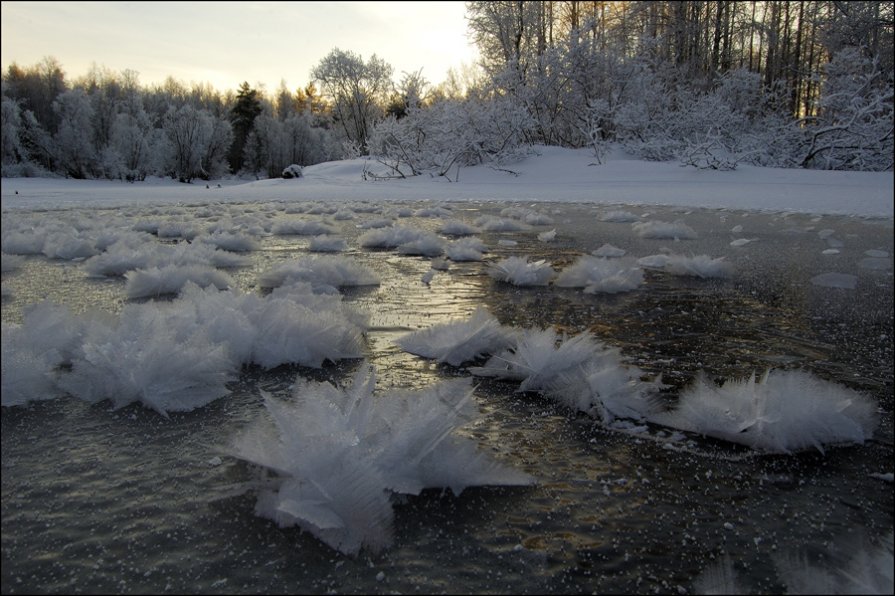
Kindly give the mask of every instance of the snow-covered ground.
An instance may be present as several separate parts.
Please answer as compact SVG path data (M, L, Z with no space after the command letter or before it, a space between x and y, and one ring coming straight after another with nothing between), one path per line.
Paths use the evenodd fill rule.
M575 150L555 147L537 147L534 154L519 162L496 168L487 165L463 168L449 179L424 175L407 179L363 180L364 169L384 174L387 169L374 159L358 159L323 163L305 168L303 179L272 179L249 182L229 180L182 184L169 179L152 179L136 184L99 180L29 179L2 179L2 209L78 206L107 207L137 203L182 204L284 200L339 200L362 201L421 200L453 201L476 200L574 202L608 204L658 205L886 217L893 217L893 172L852 172L765 168L742 165L735 171L700 170L673 162L646 162L615 152L598 164L589 149Z

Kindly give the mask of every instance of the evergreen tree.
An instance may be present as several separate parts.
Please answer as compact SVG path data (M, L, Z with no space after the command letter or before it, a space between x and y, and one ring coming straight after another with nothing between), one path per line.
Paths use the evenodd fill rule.
M258 90L251 88L247 82L243 82L239 88L234 106L231 110L231 119L233 134L233 141L229 151L228 158L231 171L235 174L242 169L244 161L244 152L247 138L253 129L256 117L261 113L262 108Z

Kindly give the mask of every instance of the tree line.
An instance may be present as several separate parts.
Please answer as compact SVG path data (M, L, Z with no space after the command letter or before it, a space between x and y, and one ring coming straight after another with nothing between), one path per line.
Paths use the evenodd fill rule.
M274 178L289 164L305 165L368 154L387 166L390 177L425 173L456 177L463 166L486 163L500 168L541 144L591 148L598 162L612 142L645 159L672 160L702 168L733 169L740 163L786 167L885 171L893 167L893 2L770 1L678 1L604 2L571 0L551 2L517 1L467 1L468 30L480 53L480 64L449 72L444 83L432 86L420 71L405 73L395 83L393 67L375 55L369 58L335 48L311 70L309 84L292 92L282 84L271 95L246 83L223 93L204 84L186 85L170 77L161 85L142 86L135 71L114 72L98 67L71 81L53 57L26 68L13 63L2 76L2 176L46 176L140 180L151 174L187 181L234 175Z

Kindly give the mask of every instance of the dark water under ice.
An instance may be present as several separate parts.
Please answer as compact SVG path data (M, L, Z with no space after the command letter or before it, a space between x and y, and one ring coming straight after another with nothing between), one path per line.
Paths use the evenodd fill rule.
M297 374L317 380L345 381L360 363L352 360L315 370L299 367L245 370L230 395L189 413L172 413L168 420L137 404L114 412L107 403L90 405L70 397L2 410L2 593L474 593L690 592L698 574L726 552L749 590L776 593L785 588L772 563L778 553L798 553L814 564L836 564L835 553L893 529L893 485L870 475L892 471L893 350L892 221L842 217L623 207L668 222L679 218L698 231L699 239L686 241L639 239L629 225L597 221L606 206L527 204L554 219L556 224L516 233L483 233L490 261L517 254L549 259L557 270L608 242L640 258L667 247L678 253L727 257L737 270L733 280L701 280L648 271L644 287L622 295L587 295L571 288L520 288L491 281L483 263L456 263L425 286L420 280L430 260L356 247L359 219L337 223L350 245L347 254L381 273L381 287L346 291L346 300L372 315L367 357L377 370L379 392L392 387L419 387L468 372L403 353L392 341L404 332L468 315L483 304L504 324L525 327L554 325L571 333L592 330L600 340L621 347L625 359L671 383L668 400L701 369L716 377L740 377L769 367L802 368L877 398L883 418L875 439L865 444L786 456L757 455L746 449L698 437L669 448L658 428L639 435L604 429L593 420L503 382L481 381L475 393L482 418L462 431L478 441L481 449L539 479L536 486L520 488L470 488L458 496L433 489L395 504L395 546L377 555L343 556L297 528L284 529L254 515L252 495L232 496L234 486L253 477L246 466L221 454L220 448L264 409L258 389L285 395ZM87 280L79 264L28 256L19 271L4 274L3 321L21 321L23 306L47 298L82 310L93 304L116 312L126 303L122 280ZM251 268L232 272L243 290L253 290L258 274L280 261L307 253L307 237L265 237ZM859 276L855 290L815 286L809 279L830 270ZM470 221L508 206L500 203L451 204L455 219ZM889 268L860 265L868 249L889 251ZM829 243L817 233L826 228L843 244L838 255L821 255ZM441 220L409 217L396 223L436 230ZM538 242L536 234L556 227L555 242ZM739 236L758 239L738 249L729 244ZM497 245L500 238L517 240L518 246Z

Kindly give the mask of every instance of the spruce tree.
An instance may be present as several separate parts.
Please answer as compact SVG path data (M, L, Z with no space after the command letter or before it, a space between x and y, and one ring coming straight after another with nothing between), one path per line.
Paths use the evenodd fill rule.
M244 161L244 150L247 139L254 126L255 118L261 113L262 109L257 90L251 88L247 82L243 82L239 88L235 104L231 110L231 119L233 130L233 141L229 151L228 158L231 171L236 174L242 169Z

